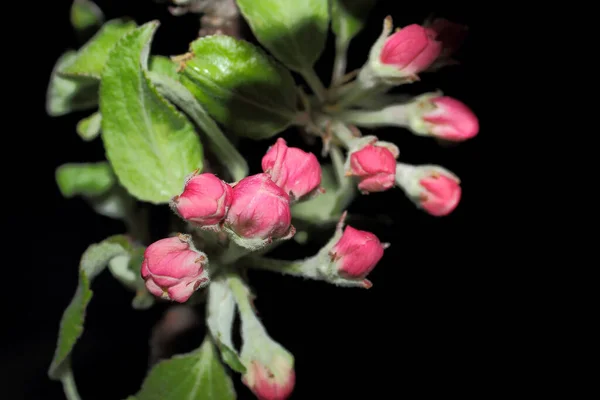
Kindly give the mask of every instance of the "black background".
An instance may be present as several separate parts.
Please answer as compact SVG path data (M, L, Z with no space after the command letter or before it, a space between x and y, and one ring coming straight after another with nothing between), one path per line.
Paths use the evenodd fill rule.
M463 198L455 213L443 218L434 218L416 209L399 189L357 198L348 211L374 217L387 214L394 224L364 221L353 226L375 232L382 241L393 243L369 278L375 284L371 290L337 288L321 282L305 281L264 272L249 272L257 297L255 304L269 333L296 356L297 383L292 399L329 398L387 399L407 395L428 396L454 394L469 397L489 392L481 385L493 376L491 356L497 349L494 304L490 295L496 277L484 264L485 227L489 218L483 207L483 151L492 133L483 108L487 62L482 58L484 21L470 3L455 3L444 6L381 0L371 14L367 28L353 41L350 50L350 69L362 66L372 42L378 37L384 16L393 15L395 27L422 22L430 13L470 26L469 36L457 56L462 65L423 75L422 80L406 89L412 93L439 89L467 103L480 118L481 135L456 147L442 147L434 141L396 129L376 131L380 139L398 143L403 163L436 163L453 171L462 178ZM75 125L87 112L50 119L44 112L45 92L53 64L65 50L81 46L69 23L70 0L36 5L32 40L47 37L43 46L35 48L35 62L28 62L32 48L22 48L16 61L23 64L28 86L15 97L33 106L18 131L10 134L29 150L16 166L29 172L16 184L20 194L11 199L14 209L3 216L15 242L8 251L21 255L7 258L17 274L5 283L4 328L0 366L9 385L3 389L8 399L63 399L61 385L46 378L56 342L59 320L76 287L78 259L88 245L125 229L120 222L95 214L81 198L63 200L54 182L54 169L62 163L104 160L101 140L85 143L76 134ZM169 305L163 303L147 311L134 311L128 306L132 295L104 273L94 283L95 296L88 309L84 335L78 343L73 358L74 374L83 400L122 399L138 390L147 369L149 331ZM171 17L165 5L146 0L98 1L108 19L129 15L140 24L156 18L162 20L153 44L153 54L183 54L199 30L198 16ZM260 159L271 142L243 141L243 152L248 158L252 172L259 172ZM316 68L322 78L329 80L333 49L331 40ZM304 249L292 242L279 256L302 257L320 248L316 243ZM153 233L162 229L167 214L159 210L153 220ZM239 399L254 398L234 374ZM198 344L203 336L202 330L185 344L189 350ZM298 144L297 131L288 131L283 135L290 143Z

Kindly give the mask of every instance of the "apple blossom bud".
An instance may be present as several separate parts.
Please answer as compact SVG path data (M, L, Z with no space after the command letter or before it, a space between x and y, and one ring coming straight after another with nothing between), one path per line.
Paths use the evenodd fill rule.
M233 239L238 241L243 247L254 248L260 248L276 239L287 239L292 237L295 231L291 223L291 216L289 196L278 186L273 182L268 174L262 173L244 178L234 186L232 203L225 220L225 227L233 234Z
M209 282L209 277L204 268L208 262L205 254L192 248L190 236L180 234L176 237L166 238L153 243L145 249L141 270L141 275L149 292L158 297L183 303L189 299L196 289L206 286Z
M429 165L415 166L399 163L397 165L396 180L397 184L402 188L412 201L425 211L434 216L445 216L451 213L457 206L461 197L461 192L460 181L458 177L449 171L439 166Z
M407 76L417 74L425 69L437 58L441 51L441 43L435 40L431 32L417 24L413 24L399 30L390 36L385 43L380 55L380 59L383 64L393 66Z
M171 202L173 209L183 218L203 228L212 228L217 229L220 222L224 219L228 209L232 201L232 188L226 183L214 175L209 173L197 174L186 179L184 191L179 195L174 197Z
M363 193L384 191L394 186L396 167L397 149L395 154L388 148L387 144L381 146L376 142L372 144L368 144L358 150L349 153L350 169L346 174L349 176L357 176L360 181L358 187Z
M387 245L383 245L374 234L366 231L358 230L348 225L339 240L330 251L329 254L331 261L335 263L338 273L341 275L351 279L364 279L373 269L380 260ZM371 283L365 279L364 283L366 287L370 287Z
M257 360L250 361L245 374L242 378L242 382L252 391L259 400L285 400L290 396L294 388L295 382L295 373L293 367L293 359L276 353L272 358L270 364L264 364Z
M443 96L439 93L427 93L418 97L409 104L405 106L398 106L403 108L402 112L408 120L409 129L416 134L426 136L431 136L450 141L461 141L469 139L477 135L479 131L479 124L478 119L474 113L463 103L453 98L447 96Z
M262 160L262 168L265 173L269 174L274 183L280 187L294 199L298 199L316 192L321 182L321 167L315 155L294 147L288 147L284 139L279 138L274 145L270 147Z
M369 57L369 73L384 78L417 80L417 74L431 65L439 55L442 49L442 43L435 40L434 32L416 24L409 25L397 31L390 36L393 26L391 17L387 16L384 22L382 33L371 49Z

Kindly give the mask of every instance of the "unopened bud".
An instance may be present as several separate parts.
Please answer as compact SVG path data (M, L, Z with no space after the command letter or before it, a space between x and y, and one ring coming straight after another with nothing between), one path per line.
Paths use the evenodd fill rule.
M149 292L158 297L183 303L188 300L195 291L209 284L209 277L204 268L209 261L205 254L192 248L190 236L181 234L176 237L162 239L151 244L145 251L141 269L141 275Z
M333 247L330 251L329 255L339 274L344 277L357 280L364 279L364 285L367 288L371 286L370 282L364 278L371 272L382 257L385 249L387 245L382 244L374 234L366 231L358 230L350 226L347 226L338 242Z
M479 131L479 124L478 119L474 113L463 103L451 97L441 95L437 93L429 93L417 97L414 101L407 105L397 106L402 108L408 119L408 123L409 127L415 134L427 136L431 136L450 141L461 141L469 139L477 135Z
M232 188L226 183L214 175L209 173L204 173L199 175L193 175L186 180L184 191L179 196L175 196L171 202L172 208L183 218L197 226L207 229L218 229L220 222L224 219L232 201Z
M275 184L281 188L294 199L299 199L312 194L316 192L321 182L321 167L315 155L294 147L288 147L284 139L279 138L274 145L270 147L262 160L262 170L269 175Z
M397 31L390 36L393 27L391 17L387 17L384 22L383 31L371 50L369 57L369 65L375 75L385 78L408 78L417 79L416 75L431 65L439 55L443 45L436 40L432 32L417 24L409 25Z
M234 186L232 203L225 220L225 227L234 234L233 238L241 245L248 248L260 248L276 239L287 239L292 237L295 231L291 223L291 216L289 196L278 186L273 182L268 174L263 173L244 178Z
M396 171L396 159L399 154L397 147L390 143L376 141L376 137L373 143L367 144L356 150L352 150L349 155L349 168L347 175L359 177L359 183L358 187L363 193L384 191L394 186L395 175Z
M397 166L396 180L398 184L412 201L425 211L434 216L444 216L450 214L457 206L461 197L461 192L460 181L458 177L449 171L439 166L431 165L414 166L400 163Z

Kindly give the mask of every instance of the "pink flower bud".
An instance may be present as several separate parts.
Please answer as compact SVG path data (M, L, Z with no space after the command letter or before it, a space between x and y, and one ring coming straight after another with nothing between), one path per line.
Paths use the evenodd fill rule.
M445 96L434 98L430 101L435 105L435 109L423 115L423 120L430 124L430 130L432 134L440 138L453 141L465 140L476 136L479 131L479 123L477 118L473 112L463 103L453 98Z
M202 174L193 176L186 181L184 190L182 194L173 198L172 205L178 214L183 218L200 226L213 226L217 225L224 219L232 200L232 188L227 184L214 175L209 173Z
M286 357L275 356L269 366L264 365L255 360L251 361L245 374L242 379L243 383L252 391L259 400L285 400L290 396L294 388L295 382L295 373L292 365Z
M359 177L360 181L358 187L363 193L368 192L379 192L387 190L394 186L396 166L396 162L394 154L386 147L370 144L357 151L350 154L350 170L349 175L353 175Z
M432 172L429 176L422 178L419 182L422 189L420 196L420 204L423 209L433 216L444 216L450 214L457 206L461 197L461 188L458 181L453 177L449 175L443 175L437 172Z
M145 252L141 270L142 277L145 281L146 289L156 296L183 303L188 300L194 291L208 284L209 278L203 267L208 262L204 253L193 250L190 245L191 236L181 234L176 237L162 239L148 246Z
M441 18L437 18L431 22L424 24L434 38L442 43L442 57L449 57L460 48L465 39L468 29L466 26Z
M244 178L233 187L233 200L225 221L226 226L240 237L250 239L259 239L268 241L275 239L291 237L293 230L291 223L291 215L289 197L284 191L271 180L268 174L262 173Z
M414 75L424 70L431 65L440 54L443 43L436 41L432 31L428 30L417 24L413 24L401 29L387 38L380 54L380 60L382 64L393 66L403 73L406 76Z
M385 247L374 234L347 226L344 231L342 236L329 253L332 261L335 262L339 273L344 276L354 279L364 279L373 269L382 257ZM365 287L370 287L371 283L367 280L364 281Z
M274 145L270 147L262 160L262 168L265 173L269 174L274 183L281 188L293 198L298 199L314 191L318 188L321 182L321 167L315 155L304 151L298 148L288 147L284 139L279 138Z

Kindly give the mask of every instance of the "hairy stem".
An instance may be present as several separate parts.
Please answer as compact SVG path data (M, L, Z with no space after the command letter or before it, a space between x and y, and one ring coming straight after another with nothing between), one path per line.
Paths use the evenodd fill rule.
M78 393L73 374L71 369L69 365L65 370L61 377L61 381L63 386L63 390L67 399L68 400L81 400L81 399Z
M314 69L310 68L302 71L300 73L305 80L308 84L320 102L325 101L326 95L326 90L324 86L319 77L315 73Z
M333 87L344 75L346 70L347 62L347 53L348 45L344 43L337 41L336 46L336 50L330 86Z

